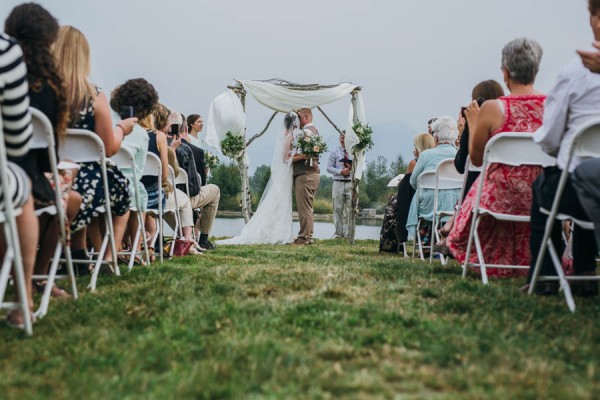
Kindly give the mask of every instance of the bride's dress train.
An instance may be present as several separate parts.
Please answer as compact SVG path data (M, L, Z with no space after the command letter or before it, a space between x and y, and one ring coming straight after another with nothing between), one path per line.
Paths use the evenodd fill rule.
M219 241L215 243L223 245L256 244L287 244L293 242L292 209L292 191L293 179L291 163L286 160L289 149L291 132L285 131L278 138L271 167L271 175L256 211L250 220L244 227L240 235L229 239Z

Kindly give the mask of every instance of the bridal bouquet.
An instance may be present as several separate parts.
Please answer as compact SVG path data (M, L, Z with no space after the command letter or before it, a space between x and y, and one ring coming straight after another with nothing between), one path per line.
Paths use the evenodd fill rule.
M365 151L369 150L373 147L374 143L372 137L373 131L371 127L367 124L363 126L361 123L358 123L353 126L353 131L357 134L359 141L353 148L357 151L363 150Z
M244 150L244 137L239 135L234 135L231 131L227 131L225 138L221 141L221 145L222 153L226 156L233 158L237 158L241 156Z
M205 154L205 163L207 168L213 170L220 162L219 158L215 155L209 152L208 152L206 153Z
M323 153L327 151L327 145L323 139L320 135L316 135L312 132L306 129L298 138L297 147L297 153L306 155L309 159L305 161L312 166L313 162L313 158L317 158Z

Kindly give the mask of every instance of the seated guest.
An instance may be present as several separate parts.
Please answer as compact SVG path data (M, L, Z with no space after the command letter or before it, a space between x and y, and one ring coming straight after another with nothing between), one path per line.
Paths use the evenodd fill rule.
M56 59L61 61L58 65L61 73L65 80L65 90L69 111L69 127L89 130L97 134L103 142L106 156L110 157L117 153L125 136L132 131L136 118L128 118L113 125L107 95L89 81L90 65L90 50L88 42L82 32L71 26L61 26L57 40L53 48ZM105 204L104 189L100 165L95 162L81 163L72 188L82 195L82 203L80 209L71 226L73 233L72 252L75 259L84 259L88 257L85 251L87 247L86 236L89 236L94 248L99 250L103 236L101 232L98 209ZM113 163L107 163L106 167L108 180L115 238L116 243L122 242L129 214L130 197L127 178ZM87 273L87 265L78 264L79 273ZM103 260L111 260L111 252L107 249Z
M423 172L433 170L435 171L440 162L446 159L455 157L456 151L454 144L458 134L456 121L450 117L445 116L437 119L431 126L435 143L435 147L424 151L420 154L410 177L410 183L413 188L417 189L418 178ZM406 226L409 240L415 238L415 231L419 218L429 221L433 220L434 197L434 189L425 189L420 191L418 202L416 196L412 198ZM438 210L452 210L458 200L460 189L452 189L439 191L438 198Z
M469 152L471 161L476 166L481 166L486 143L494 136L503 132L519 132L530 134L539 128L544 110L545 96L537 92L533 86L539 67L542 55L542 50L538 43L530 39L520 38L509 42L502 50L502 70L510 95L501 97L497 100L487 100L480 108L477 102L473 101L466 111L467 122L470 127L470 137ZM529 215L531 204L531 184L541 171L539 166L522 166L516 167L500 164L493 164L488 167L480 206L496 212L523 215ZM484 217L481 222L478 230L486 262L490 264L529 265L530 255L528 246L530 231L529 224L499 221L491 217ZM464 262L470 229L472 224L472 211L475 204L480 176L475 182L468 193L456 218L454 226L447 239L449 250L460 263ZM488 268L487 273L492 276L520 276L526 274L527 270L517 269L500 269ZM471 262L478 261L474 249L471 253Z
M220 191L219 187L213 184L209 184L202 186L201 180L205 181L206 168L205 167L203 153L198 152L199 149L192 145L186 140L187 134L186 129L181 130L181 125L184 121L181 114L177 112L172 112L169 118L169 127L168 131L172 133L171 124L177 124L180 128L178 137L170 136L170 142L171 148L176 146L176 153L178 164L182 168L188 173L189 187L190 192L189 196L193 209L202 208L202 213L198 223L198 229L200 232L200 239L198 244L204 249L213 250L215 247L208 239L216 214L220 198ZM198 175L204 174L204 179L199 179Z
M138 180L134 181L134 171L129 167L120 167L123 173L129 181L130 208L135 207L135 198L134 185L137 185L142 209L130 213L128 224L127 246L129 247L133 244L138 228L138 212L142 214L142 219L145 218L145 212L148 201L148 197L145 187L141 181L146 161L149 139L145 129L136 123L131 133L124 137L122 145L133 154L135 173ZM158 94L153 85L143 78L129 79L112 91L110 103L112 110L117 114L126 107L132 107L133 115L138 121L150 115L158 103ZM122 251L123 243L116 243L118 252ZM141 250L141 240L138 245Z
M67 103L64 95L63 80L59 73L50 47L57 37L59 27L58 22L47 10L35 3L25 3L14 8L5 23L5 31L16 39L23 50L28 73L30 106L42 111L52 124L56 154L59 142L64 136L67 120ZM52 173L47 149L33 149L16 161L26 171L32 182L32 192L36 209L56 203ZM50 261L59 239L59 226L55 215L44 213L39 216L40 229L39 248L35 268L36 275L47 275ZM57 205L63 208L69 221L60 222L66 224L67 234L69 223L77 213L81 202L81 197L77 192L71 191L72 169L59 174L60 184L63 195L62 204ZM51 290L52 297L69 297L68 293L55 285ZM42 292L45 287L45 282L36 281L36 288Z
M553 202L561 172L567 167L566 162L572 143L575 132L589 120L600 117L600 75L590 72L583 64L580 58L575 58L568 63L559 75L556 83L548 95L542 127L535 132L534 141L540 145L544 152L557 157L557 167L545 168L533 185L533 202L531 206L531 265L535 266L546 224L547 216L539 211L540 206L550 209ZM574 176L569 176L560 203L559 212L568 214L578 219L588 220L588 216L582 204L588 205L586 185L590 177L597 192L598 178L597 160L589 161L580 165L581 159L575 156L568 167L570 172L575 171ZM586 230L575 224L573 235L573 266L576 275L595 275L597 249L594 232ZM600 0L589 0L588 5L592 31L596 40L600 40ZM572 284L574 295L591 296L598 294L598 282L577 282ZM536 292L544 295L558 293L558 282L541 282L536 284ZM552 241L560 255L563 247L560 233L561 224L556 222L551 235ZM540 275L556 275L556 273L547 251L541 266ZM574 186L580 185L584 196L579 196ZM597 217L594 207L590 207L590 216ZM530 278L533 272L531 267Z
M464 175L469 154L469 127L463 115L463 110L460 111L458 122L460 135L459 142L459 147L454 162L455 168L460 173ZM476 101L480 107L484 101L496 99L504 95L504 92L500 84L494 80L488 80L479 83L473 88L472 95L472 100ZM434 251L439 252L445 255L450 254L446 244L446 238L454 224L455 216L454 214L444 225L439 231L441 239L436 245ZM479 175L479 172L470 170L467 176L462 201L466 197L472 185Z
M3 127L3 135L8 159L21 157L27 154L32 132L30 123L31 117L28 110L29 106L27 72L21 48L15 41L4 34L0 32L0 108ZM21 207L21 214L16 218L28 303L32 310L34 305L31 285L38 241L39 230L38 221L35 215L33 198L31 196L31 188L29 179L23 170L15 164L9 162L8 167L9 185L13 190L9 195L13 200L14 207ZM6 318L7 325L23 329L25 319L21 310L12 310ZM4 245L4 229L0 229L0 246ZM0 192L0 202L5 193Z
M153 113L140 121L140 125L144 128L149 139L149 146L148 151L158 156L161 160L162 172L162 188L158 188L158 178L151 176L144 176L141 181L147 188L149 196L148 209L158 209L159 190L163 190L165 194L163 198L163 209L175 209L175 197L173 194L173 188L168 180L168 168L170 164L173 169L176 177L179 170L173 150L168 146L166 136L164 130L166 129L169 113L168 109L163 105L159 103ZM177 197L177 206L181 217L182 231L183 235L186 240L193 241L193 213L190 201L186 193L179 189L175 189ZM146 220L146 228L152 239L156 232L156 220L149 216ZM202 254L199 246L191 246L186 254L193 255ZM171 214L167 214L166 221L172 226L174 226L174 220ZM149 247L154 251L154 243L149 243Z
M472 100L477 101L480 107L485 100L493 100L505 95L501 85L494 80L487 80L479 83L472 89ZM469 130L469 126L461 112L459 119L464 125L460 139L459 147L454 162L456 168L459 173L464 174L469 152L469 139L470 135ZM466 196L474 181L479 175L479 171L469 171L464 194Z
M393 194L388 202L380 236L380 251L399 252L401 244L407 241L408 235L406 228L406 224L412 199L415 193L414 189L410 184L410 179L415 166L420 154L424 151L435 147L435 142L432 135L428 133L422 133L415 136L413 154L415 158L410 161L407 167L406 173L398 185L397 192Z
M597 249L600 249L600 163L600 159L590 159L581 162L574 170L572 176L572 182L582 206L586 214L594 224Z

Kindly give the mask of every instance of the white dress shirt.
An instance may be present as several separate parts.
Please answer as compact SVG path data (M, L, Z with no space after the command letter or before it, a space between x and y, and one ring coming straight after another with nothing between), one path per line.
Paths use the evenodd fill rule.
M533 140L540 145L545 153L557 157L558 166L561 170L565 168L575 132L586 122L596 117L600 117L600 74L593 73L584 67L579 57L575 57L565 67L559 75L555 85L548 94L546 100L542 126L534 133ZM573 171L582 160L578 157L574 157L569 167L569 172Z
M345 168L344 163L340 161L345 158L346 154L344 149L342 146L338 146L329 154L327 168L327 172L333 175L333 179L335 180L350 181L350 176L345 176L341 174L342 169ZM348 154L348 159L352 161L352 156Z

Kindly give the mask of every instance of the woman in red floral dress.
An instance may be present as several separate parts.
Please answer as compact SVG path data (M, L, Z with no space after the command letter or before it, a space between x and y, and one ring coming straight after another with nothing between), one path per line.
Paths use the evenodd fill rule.
M545 95L538 93L533 86L543 51L537 42L527 39L514 39L502 49L502 70L510 95L487 101L479 108L475 101L467 109L466 114L469 126L473 127L469 146L471 162L477 166L482 165L485 144L494 136L503 132L521 132L531 134L541 127L544 107ZM532 199L531 185L542 169L536 166L526 166L514 167L497 163L488 167L481 197L480 206L495 212L523 215L529 215ZM530 265L530 252L529 248L530 224L498 221L490 217L484 217L479 225L478 231L486 264ZM456 218L455 224L447 239L448 248L455 258L462 264L465 260L469 234L472 223L472 212L476 199L480 176L470 189ZM488 268L487 275L500 277L526 276L528 272L523 269L504 269ZM477 262L478 258L473 244L470 258L470 262Z

